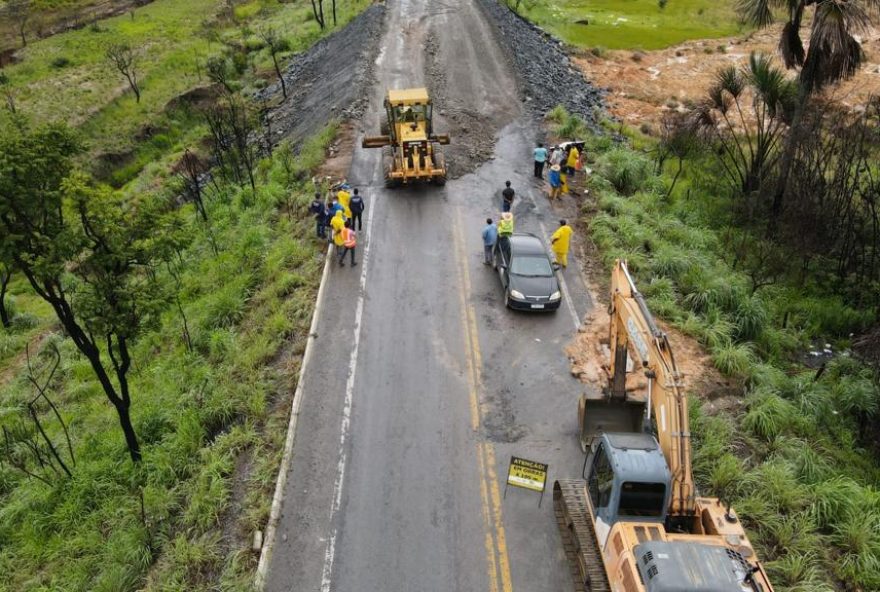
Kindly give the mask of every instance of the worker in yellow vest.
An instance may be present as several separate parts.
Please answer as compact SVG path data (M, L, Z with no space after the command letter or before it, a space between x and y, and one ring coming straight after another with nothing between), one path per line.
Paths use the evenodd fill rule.
M505 262L509 262L510 256L510 244L509 240L514 232L514 218L512 212L503 212L498 223L497 228L498 238L496 242L496 248L501 250Z

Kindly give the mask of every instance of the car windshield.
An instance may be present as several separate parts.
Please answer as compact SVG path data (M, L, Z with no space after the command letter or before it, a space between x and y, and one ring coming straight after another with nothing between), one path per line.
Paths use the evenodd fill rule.
M549 261L546 257L534 256L524 256L522 257L514 257L511 266L510 272L516 275L536 277L550 277L554 274Z

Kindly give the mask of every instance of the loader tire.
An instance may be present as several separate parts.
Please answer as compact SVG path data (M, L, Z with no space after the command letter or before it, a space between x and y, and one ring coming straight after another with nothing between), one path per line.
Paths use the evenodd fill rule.
M386 188L392 188L397 186L397 181L391 175L394 163L393 156L393 151L391 146L384 146L382 150L383 160L384 180Z
M443 170L442 174L434 176L433 180L436 185L441 186L446 185L447 175L448 173L445 160L445 155L437 142L433 142L432 145L432 151L435 168L439 168Z
M380 135L385 136L390 135L390 126L386 117L381 117L379 123Z

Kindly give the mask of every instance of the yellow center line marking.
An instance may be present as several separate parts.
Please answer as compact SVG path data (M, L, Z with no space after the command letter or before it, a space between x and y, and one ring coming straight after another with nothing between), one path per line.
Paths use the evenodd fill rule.
M512 592L512 586L505 531L503 521L500 490L496 467L494 448L491 442L477 442L481 481L481 494L484 523L487 529L486 543L490 577L490 590L494 592L498 591L498 575L500 572L501 588L502 592ZM482 377L482 356L479 344L479 337L474 310L468 303L466 295L472 293L460 212L456 208L453 232L456 259L461 268L462 284L460 295L467 352L466 358L468 372L472 427L477 432L481 422L481 412L485 412L485 404L480 401L483 388Z

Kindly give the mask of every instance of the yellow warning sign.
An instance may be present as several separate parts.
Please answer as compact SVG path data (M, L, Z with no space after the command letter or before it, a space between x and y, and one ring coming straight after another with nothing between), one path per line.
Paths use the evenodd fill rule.
M510 463L507 484L536 491L543 493L545 489L547 477L548 465L513 456L512 455Z

